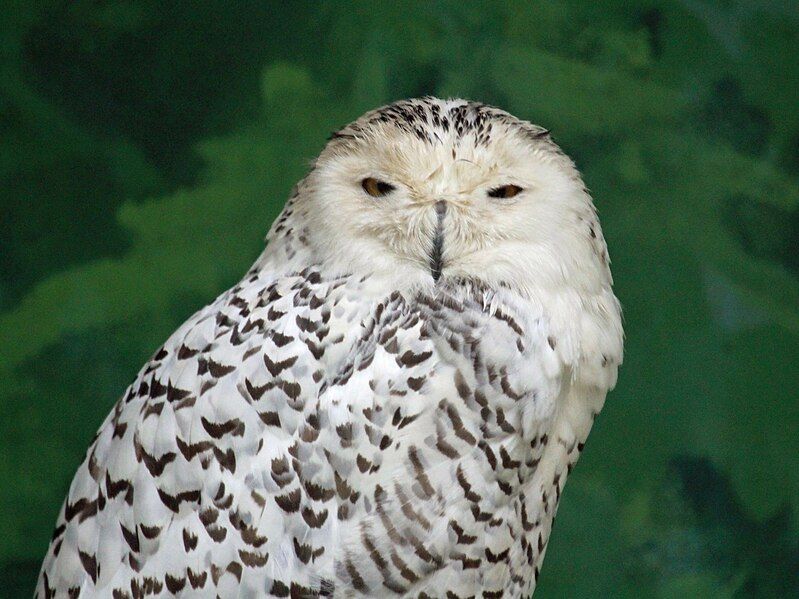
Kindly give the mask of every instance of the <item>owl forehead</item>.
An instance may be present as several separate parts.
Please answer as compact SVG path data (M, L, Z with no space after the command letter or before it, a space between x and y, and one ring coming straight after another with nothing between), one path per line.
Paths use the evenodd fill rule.
M370 112L343 129L338 135L349 137L372 137L376 136L403 137L413 139L426 146L438 146L442 145L484 147L513 133L524 133L526 128L539 129L497 108L484 104L457 99L453 100L442 100L430 97L398 101Z
M485 145L490 142L495 125L509 115L495 108L482 104L458 100L442 100L429 98L405 100L388 105L366 115L354 124L355 128L367 129L377 126L390 126L423 142L433 144L447 141L454 142L462 141L467 138L476 145Z
M517 152L521 144L527 144L545 131L491 106L460 100L440 100L435 97L401 101L370 112L335 134L331 143L342 145L345 152L349 151L366 168L402 178L406 183L422 186L456 180L461 184L478 183L496 172L511 169L524 153Z

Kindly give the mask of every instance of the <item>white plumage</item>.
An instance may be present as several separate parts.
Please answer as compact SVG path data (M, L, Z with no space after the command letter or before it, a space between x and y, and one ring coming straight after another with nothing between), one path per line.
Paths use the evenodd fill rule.
M71 486L40 576L37 597L243 597L284 596L519 597L534 589L563 485L614 380L622 354L621 313L612 291L607 251L593 205L575 169L543 130L493 108L463 101L428 98L399 102L370 113L334 135L271 229L266 250L243 280L186 322L146 365L103 424Z

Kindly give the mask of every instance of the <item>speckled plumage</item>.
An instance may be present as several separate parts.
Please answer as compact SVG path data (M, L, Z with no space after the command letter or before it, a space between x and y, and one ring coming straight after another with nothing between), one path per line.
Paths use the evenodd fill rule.
M271 230L266 251L242 281L187 321L149 361L102 425L71 486L40 576L37 597L365 597L520 597L534 590L560 495L622 358L618 305L611 291L606 249L594 209L571 163L541 130L485 105L428 98L401 102L371 113L336 133ZM512 134L545 175L513 175L527 190L552 182L550 207L542 200L539 221L525 222L534 207L483 201L485 187L514 177L500 155L487 162L497 137ZM401 188L394 199L357 195L360 177L376 173ZM558 241L555 228L578 249L543 244L547 227ZM441 252L441 277L432 277L428 258ZM491 221L491 210L518 211L512 219ZM379 162L349 169L360 155ZM410 175L421 163L430 169L415 179ZM369 150L382 137L389 137L382 151Z

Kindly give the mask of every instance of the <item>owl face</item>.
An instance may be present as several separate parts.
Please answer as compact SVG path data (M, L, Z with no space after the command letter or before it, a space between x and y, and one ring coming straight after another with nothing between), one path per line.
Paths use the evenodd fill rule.
M572 162L551 141L546 131L491 107L455 100L424 99L401 102L369 113L334 135L299 190L308 220L312 220L310 239L320 255L329 257L333 267L343 272L361 272L390 279L394 287L439 285L472 280L493 287L502 285L525 291L540 287L601 285L609 282L606 250L593 205Z

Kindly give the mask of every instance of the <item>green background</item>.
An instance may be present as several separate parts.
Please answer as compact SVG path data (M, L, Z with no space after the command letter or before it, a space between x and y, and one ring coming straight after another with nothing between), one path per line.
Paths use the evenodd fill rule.
M799 18L799 5L792 1L494 2L392 3L223 1L203 2L120 1L0 2L0 584L0 597L29 596L62 499L95 429L144 361L188 315L240 278L259 252L270 222L331 131L377 105L412 95L461 96L492 103L548 128L581 168L601 214L626 320L626 361L565 494L536 597L799 597Z

